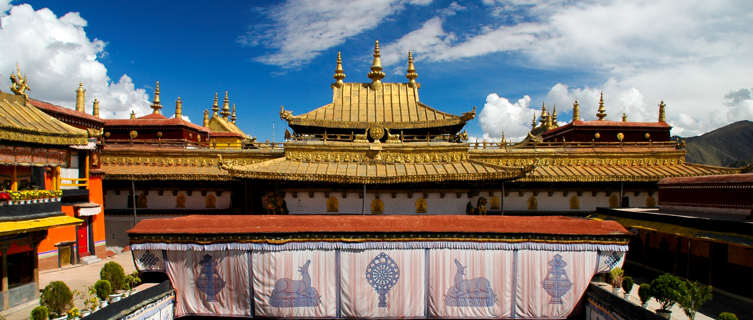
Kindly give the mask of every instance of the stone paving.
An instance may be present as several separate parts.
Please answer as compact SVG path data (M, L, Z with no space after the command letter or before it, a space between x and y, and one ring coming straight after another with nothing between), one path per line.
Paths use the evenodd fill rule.
M99 279L99 273L104 264L111 261L119 263L123 268L126 274L136 271L130 251L125 251L90 265L74 265L61 268L41 271L39 275L40 281L40 289L43 288L52 281L62 281L66 283L72 291L77 290L85 294L89 291L86 289ZM38 301L34 301L10 309L0 313L6 320L22 320L29 319L31 311L33 308L39 305ZM82 306L81 301L74 301L80 310Z

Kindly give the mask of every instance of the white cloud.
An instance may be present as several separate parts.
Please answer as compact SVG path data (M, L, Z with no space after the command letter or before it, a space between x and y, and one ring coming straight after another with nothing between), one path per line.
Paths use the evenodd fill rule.
M548 1L529 0L505 1L485 1L491 15L501 16L500 24L482 26L476 34L455 34L444 31L442 24L449 18L434 17L420 28L385 46L405 51L408 44L418 53L417 60L448 61L500 52L516 52L528 59L530 66L549 69L580 70L605 79L599 88L568 88L564 83L553 86L546 98L549 104L565 105L569 113L574 98L581 100L581 117L593 120L599 91L604 90L609 119L620 119L622 112L627 113L630 120L656 121L656 104L662 99L668 104L667 119L674 127L673 134L695 135L740 119L752 119L753 113L749 108L724 106L724 97L728 92L753 85L748 70L753 70L753 42L748 27L753 20L753 2L728 0L698 2L659 0L594 2ZM413 41L420 35L426 36L425 42ZM385 65L402 60L384 59Z
M479 115L479 121L485 136L480 141L484 139L490 140L499 139L504 131L506 139L521 140L531 129L529 125L536 110L529 108L531 98L527 95L521 98L516 103L511 103L506 97L501 97L495 93L487 95L485 104Z
M343 43L347 39L363 32L374 28L386 18L405 9L406 5L427 5L431 0L410 1L398 0L368 0L354 1L319 0L315 1L289 1L279 6L265 10L266 14L275 22L271 24L253 28L238 39L239 43L253 46L260 45L278 50L277 52L255 58L260 62L285 68L293 68L306 63L316 57L323 51Z
M130 77L124 74L117 82L112 81L107 74L107 69L99 60L105 53L106 43L98 39L89 39L84 30L88 22L75 12L68 13L59 18L50 10L46 8L35 11L28 3L10 7L10 12L2 18L0 33L0 49L3 53L0 57L0 73L5 75L0 78L0 85L7 88L9 84L8 75L16 70L16 64L20 65L22 73L27 75L31 90L30 97L69 107L75 106L75 91L81 81L86 89L86 101L87 111L91 112L92 100L97 97L100 101L100 114L104 117L127 118L131 110L135 110L138 114L148 113L148 98L144 89L136 89Z

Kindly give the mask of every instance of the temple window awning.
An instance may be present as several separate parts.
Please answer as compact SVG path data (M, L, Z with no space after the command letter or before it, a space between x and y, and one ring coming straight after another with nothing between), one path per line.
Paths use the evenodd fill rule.
M68 216L61 215L51 217L35 219L31 219L15 221L0 222L0 236L3 236L30 232L49 229L50 228L71 225L77 225L83 222L83 220Z

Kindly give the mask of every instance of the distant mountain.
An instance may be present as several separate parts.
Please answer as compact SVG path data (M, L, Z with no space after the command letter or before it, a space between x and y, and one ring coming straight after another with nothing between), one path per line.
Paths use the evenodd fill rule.
M729 167L740 167L749 164L753 157L753 121L744 120L730 124L699 136L691 137L686 138L686 151L687 149L686 161L693 163L697 163Z

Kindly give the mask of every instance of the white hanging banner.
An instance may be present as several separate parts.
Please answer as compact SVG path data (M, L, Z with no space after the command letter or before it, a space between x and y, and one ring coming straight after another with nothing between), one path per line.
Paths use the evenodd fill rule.
M425 250L364 250L360 251L342 250L340 254L341 280L341 316L348 318L411 318L424 317L426 305L426 289Z
M513 266L515 275L516 295L515 316L523 318L565 319L571 312L585 291L596 269L597 257L597 251L547 251L519 250L517 254L517 265Z
M134 260L135 265L139 271L152 272L165 272L165 264L163 258L162 250L132 250L132 253Z
M166 266L168 276L176 291L176 299L175 316L180 317L188 315L213 316L251 316L250 291L250 252L233 250L221 251L168 251Z
M335 250L324 251L298 250L296 251L254 252L252 260L255 316L286 318L312 318L335 317L337 304L336 285Z
M461 250L439 249L430 251L429 276L429 309L431 317L454 318L492 318L509 317L511 312L512 298L512 276L513 250Z

